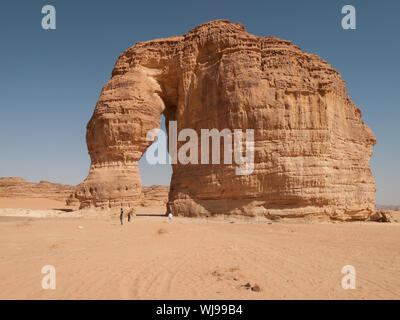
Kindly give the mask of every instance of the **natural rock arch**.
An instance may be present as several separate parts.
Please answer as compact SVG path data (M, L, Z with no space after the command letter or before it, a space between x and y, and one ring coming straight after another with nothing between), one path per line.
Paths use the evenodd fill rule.
M184 35L138 43L126 51L118 58L110 79L103 89L92 117L87 126L87 142L91 163L89 175L77 189L75 196L80 200L82 208L91 206L100 207L133 206L140 201L141 181L137 163L151 142L145 140L148 130L159 127L161 113L165 114L166 122L176 119L179 129L191 128L200 133L200 129L255 129L255 169L251 175L239 176L234 174L234 165L174 165L168 204L172 213L190 216L221 214L275 217L296 217L308 215L322 215L337 219L366 219L374 209L375 188L369 162L375 140L371 130L361 121L361 113L347 95L344 82L337 71L316 55L305 53L288 41L270 37L265 38L249 34L241 24L233 24L224 19L200 25Z

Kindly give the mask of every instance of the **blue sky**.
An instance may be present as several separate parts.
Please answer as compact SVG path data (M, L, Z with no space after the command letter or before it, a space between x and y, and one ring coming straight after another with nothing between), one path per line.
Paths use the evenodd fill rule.
M303 50L319 55L339 71L346 82L350 97L362 111L363 119L372 129L378 141L371 160L371 164L377 187L377 202L384 204L400 204L400 179L399 160L400 156L399 61L400 1L339 0L321 1L316 0L244 1L97 1L35 0L17 1L1 0L0 5L0 176L20 176L32 181L48 180L55 182L78 184L86 177L90 163L85 140L86 125L91 116L102 87L108 80L116 60L122 52L137 42L181 34L202 23L217 19L226 19L244 24L248 32L261 36L271 35L290 40ZM165 165L153 167L141 160L140 167L144 185L169 184L171 168ZM50 3L56 7L57 30L42 30L41 25L41 7ZM357 13L357 30L343 30L341 26L341 8L347 4L354 5Z

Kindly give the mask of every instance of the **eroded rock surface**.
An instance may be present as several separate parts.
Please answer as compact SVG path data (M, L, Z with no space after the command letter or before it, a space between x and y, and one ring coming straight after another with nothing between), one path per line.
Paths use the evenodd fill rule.
M75 192L76 186L62 184L45 181L41 181L38 183L31 182L19 177L2 177L0 180L0 198L17 198L15 199L38 198L49 199L61 201L66 201L66 204L71 206L80 205L79 200L75 198ZM167 206L166 205L168 201L169 186L153 185L151 186L143 186L141 189L140 201L138 201L138 205L145 207Z
M178 131L184 128L192 128L200 135L200 129L254 129L255 141L255 167L251 175L235 175L235 165L174 164L168 206L175 215L195 216L222 214L260 216L271 218L289 217L322 216L342 220L366 219L374 210L375 188L369 162L373 147L376 141L370 129L361 121L361 112L348 97L344 82L338 72L318 56L303 52L289 41L270 37L260 37L247 33L243 25L219 20L200 25L184 35L138 43L127 50L118 58L110 79L103 89L92 117L87 126L87 142L91 163L89 175L78 188L75 195L83 207L134 206L140 201L141 185L138 162L150 143L146 138L148 130L159 127L161 113L165 115L166 121L177 120Z
M66 200L74 190L74 186L48 182L49 181L40 181L40 183L36 183L30 182L22 178L16 177L5 177L0 179L0 197L7 198L44 198L62 201Z
M147 207L152 206L166 206L166 205L168 201L169 187L168 186L154 185L152 186L146 187L142 187L142 201L141 206Z

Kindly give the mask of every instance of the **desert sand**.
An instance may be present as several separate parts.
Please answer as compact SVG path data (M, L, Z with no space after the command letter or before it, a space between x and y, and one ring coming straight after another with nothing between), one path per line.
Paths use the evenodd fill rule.
M400 299L400 223L357 222L347 223L265 222L216 219L173 218L172 222L162 215L164 207L147 207L137 211L137 217L121 226L117 217L99 217L58 210L46 209L50 203L44 202L41 207L38 202L35 209L0 208L0 299ZM345 290L341 287L342 267L349 264L356 268L356 290ZM56 269L56 290L45 290L40 286L44 275L40 272L44 265L53 265ZM252 286L258 285L261 290L257 292L245 287L248 282Z
M65 201L62 201L45 198L10 198L0 197L0 208L8 208L31 209L64 209L69 208L65 205Z

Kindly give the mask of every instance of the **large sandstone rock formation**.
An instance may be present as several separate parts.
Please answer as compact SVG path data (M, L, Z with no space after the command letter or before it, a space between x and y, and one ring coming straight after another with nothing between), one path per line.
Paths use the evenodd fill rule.
M159 127L161 114L165 115L166 121L177 120L178 129L193 128L200 136L200 129L255 129L255 167L251 175L235 175L235 165L175 164L173 170L168 206L172 213L189 216L223 214L275 217L296 217L314 215L346 220L367 218L374 210L375 188L369 164L375 139L371 131L361 120L361 113L347 95L344 82L337 71L316 55L303 52L289 41L268 37L260 37L248 34L242 24L233 24L228 21L214 21L198 26L184 35L138 43L126 51L118 58L110 79L103 89L92 117L87 126L87 143L91 161L90 173L75 193L82 207L134 206L140 199L141 185L138 162L150 143L146 139L147 130Z

